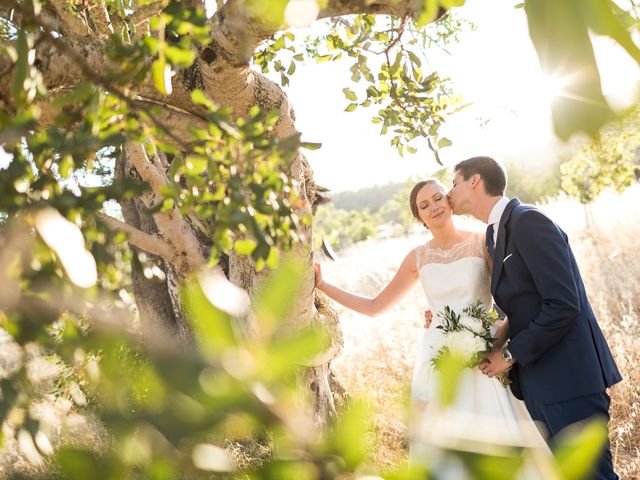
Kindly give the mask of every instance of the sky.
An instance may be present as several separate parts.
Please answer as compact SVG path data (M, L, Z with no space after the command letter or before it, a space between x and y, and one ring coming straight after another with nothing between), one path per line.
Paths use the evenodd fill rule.
M455 143L442 151L441 156L447 166L474 155L489 155L504 162L518 161L540 164L558 154L563 147L553 134L549 104L550 86L541 73L537 57L529 38L524 9L515 9L516 0L469 0L454 13L471 21L477 29L463 33L460 43L447 47L449 54L433 46L426 54L431 68L452 79L456 90L471 106L452 116L441 132ZM350 84L349 61L317 63L299 65L285 90L296 113L296 124L305 141L322 143L322 149L306 153L313 169L316 182L334 192L354 190L373 185L405 180L410 177L427 177L439 168L426 144L418 145L418 154L401 157L389 144L389 138L380 136L379 127L369 121L376 108L346 113L344 109L348 103L341 90ZM638 99L640 69L622 50L607 39L595 38L595 45L604 91L612 105L623 107ZM7 161L0 148L0 165Z
M542 75L536 54L529 38L525 12L514 8L515 0L469 0L455 12L471 21L477 29L464 33L459 43L447 48L448 54L435 47L426 53L431 67L452 79L456 89L472 106L452 116L443 132L454 142L453 146L442 150L442 159L447 165L471 156L489 155L504 162L518 161L539 163L548 160L563 148L553 133L549 100L553 87ZM354 190L372 185L404 180L411 176L425 177L440 169L426 145L420 146L417 154L401 157L389 144L389 138L379 136L379 127L370 123L371 112L358 110L348 113L343 111L348 103L341 91L349 82L348 62L334 64L324 63L298 68L286 92L296 112L296 123L305 140L323 143L322 149L307 154L313 168L316 182L334 191ZM609 102L619 107L627 106L638 97L640 70L624 51L607 39L595 38L595 47L605 94L611 95Z

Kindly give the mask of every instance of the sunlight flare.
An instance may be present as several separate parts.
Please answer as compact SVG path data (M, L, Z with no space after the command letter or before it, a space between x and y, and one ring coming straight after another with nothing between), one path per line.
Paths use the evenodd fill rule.
M39 211L35 217L35 226L43 240L57 255L71 281L79 287L88 288L94 285L97 281L97 271L95 259L90 252L86 250L84 238L80 229L76 225L65 218L56 210L52 208L46 208Z
M246 314L250 307L250 300L246 291L238 287L231 282L222 274L216 271L210 270L203 270L198 276L198 280L205 296L214 306L227 313L233 316L240 317Z
M285 12L285 22L291 27L305 27L310 25L317 17L319 13L319 7L316 0L291 0L287 6Z
M539 89L543 96L551 103L556 97L565 96L565 89L570 83L570 76L550 75L541 75Z
M234 465L232 460L224 449L210 444L199 444L193 449L192 458L194 465L201 470L219 472L228 472L234 470Z

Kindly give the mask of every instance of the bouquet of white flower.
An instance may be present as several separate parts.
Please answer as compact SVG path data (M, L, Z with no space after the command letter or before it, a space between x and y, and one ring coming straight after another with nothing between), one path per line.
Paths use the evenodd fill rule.
M465 365L470 368L476 368L486 353L490 351L493 347L495 328L494 324L499 318L495 310L488 311L480 300L463 309L460 315L448 306L444 307L443 311L438 313L444 322L436 327L444 332L441 344L438 351L431 361L435 368L439 370L440 364L445 356L453 352L468 360ZM505 386L508 382L507 376L502 374L498 377Z

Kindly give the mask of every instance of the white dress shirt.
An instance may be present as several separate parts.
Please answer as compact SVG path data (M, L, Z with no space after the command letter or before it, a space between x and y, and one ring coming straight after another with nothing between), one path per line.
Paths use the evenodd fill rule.
M510 200L509 198L503 196L494 206L490 213L488 220L487 225L493 225L493 235L494 245L498 244L497 243L498 229L500 222L502 216L506 207Z

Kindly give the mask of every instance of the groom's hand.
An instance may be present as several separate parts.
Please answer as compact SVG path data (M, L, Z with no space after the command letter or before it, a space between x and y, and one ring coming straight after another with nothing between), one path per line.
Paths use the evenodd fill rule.
M426 311L425 309L425 319L424 328L427 329L429 328L432 322L433 316L433 314L431 310L427 309Z
M479 369L486 375L491 378L492 378L499 374L508 370L512 367L513 363L508 361L503 358L501 350L497 350L499 351L494 351L487 354L486 360L483 360L479 365Z

